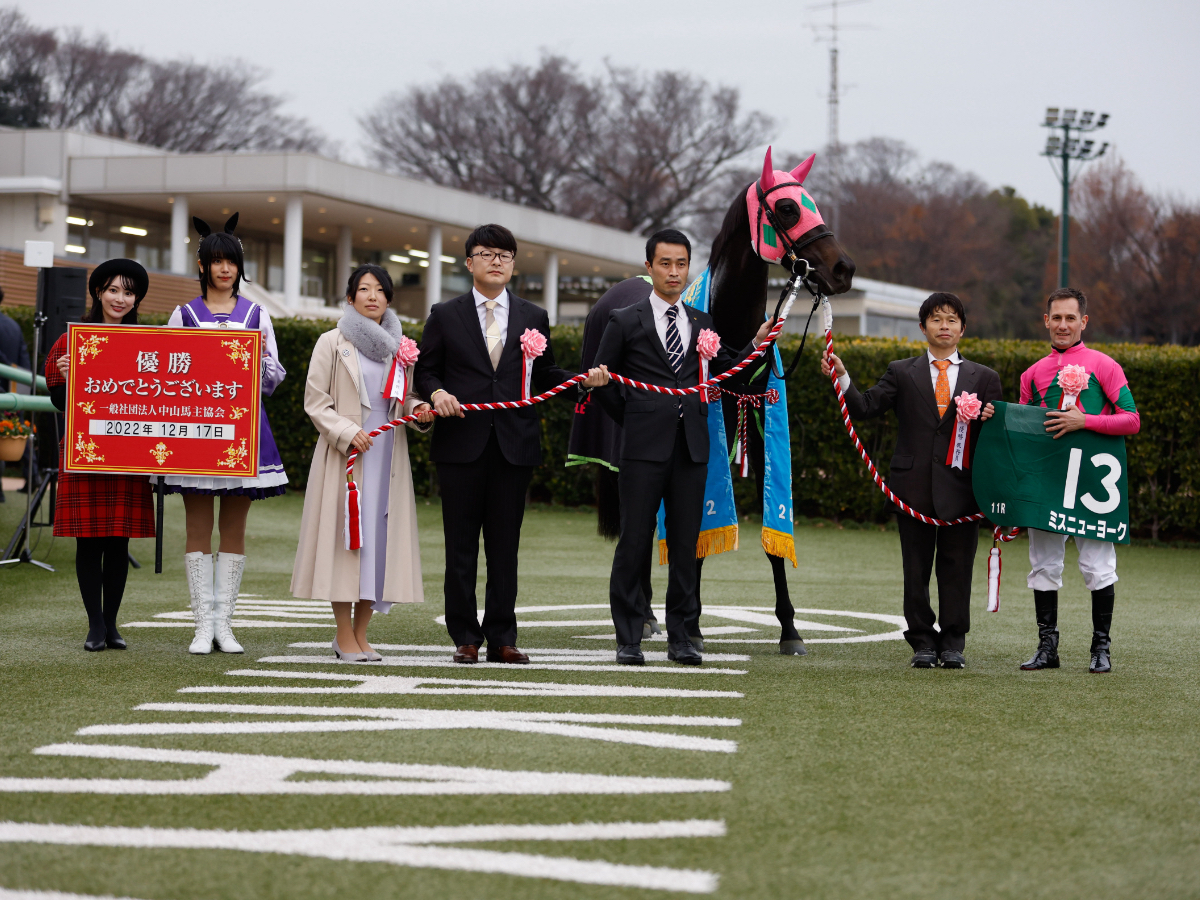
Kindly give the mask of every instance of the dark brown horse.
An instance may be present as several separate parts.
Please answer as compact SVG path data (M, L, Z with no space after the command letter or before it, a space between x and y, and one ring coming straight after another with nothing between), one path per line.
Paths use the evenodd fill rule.
M812 156L791 172L773 171L768 148L762 177L735 198L712 245L709 261L710 275L709 311L724 344L745 347L766 317L769 273L773 262L804 267L789 260L789 251L808 264L808 282L826 296L850 290L855 267L821 217L814 201L800 185L813 164ZM615 471L620 440L619 428L589 404L577 408L572 434L572 456L579 461L602 462L597 483L600 533L608 538L618 536L619 504ZM645 298L647 286L637 278L617 285L599 301L585 327L583 365L589 367L601 332L611 310ZM767 555L773 571L776 598L775 611L781 626L780 653L802 656L807 650L795 627L783 558ZM748 451L760 498L764 487L764 445L757 429L750 427ZM723 401L730 446L736 437L737 400L727 396ZM766 371L742 393L766 391ZM643 577L649 630L652 617L648 607L649 571ZM688 623L689 635L701 636L697 620ZM798 317L805 303L803 296L796 302L795 313ZM703 558L696 563L702 574Z

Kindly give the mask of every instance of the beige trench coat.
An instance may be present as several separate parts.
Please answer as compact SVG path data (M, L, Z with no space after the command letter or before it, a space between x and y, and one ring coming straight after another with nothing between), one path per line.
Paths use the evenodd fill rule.
M319 433L310 469L291 584L294 597L352 603L359 600L359 551L346 550L344 534L347 459L352 440L371 408L368 391L379 387L363 385L356 348L335 328L318 338L308 370L304 406ZM424 602L414 495L405 428L394 429L389 494L385 581L382 600L395 603ZM402 408L408 415L421 400L410 390ZM355 464L355 479L363 490L372 490L372 485L362 485L362 455ZM398 401L393 401L392 418L399 416Z

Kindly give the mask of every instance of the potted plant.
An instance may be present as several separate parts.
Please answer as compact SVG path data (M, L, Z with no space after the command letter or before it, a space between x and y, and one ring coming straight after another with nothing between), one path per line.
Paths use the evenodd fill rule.
M30 420L25 420L2 417L0 421L0 461L9 462L20 460L24 452L29 436L36 431Z

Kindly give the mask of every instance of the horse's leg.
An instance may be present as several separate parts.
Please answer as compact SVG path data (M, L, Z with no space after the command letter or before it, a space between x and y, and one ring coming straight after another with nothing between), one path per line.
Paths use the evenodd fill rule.
M780 653L784 655L806 655L807 651L803 642L794 625L795 610L791 602L786 577L785 558L765 554L771 564L775 591L775 613L781 627ZM755 471L759 496L764 498L765 476L765 447L763 437L759 434L756 422L750 422L748 430L751 461ZM764 522L768 511L764 510Z

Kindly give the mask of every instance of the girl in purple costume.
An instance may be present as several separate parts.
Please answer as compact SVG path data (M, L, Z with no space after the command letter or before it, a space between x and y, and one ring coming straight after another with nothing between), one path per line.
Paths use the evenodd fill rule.
M251 501L284 494L287 477L260 399L259 466L255 478L165 475L166 492L183 494L187 529L185 565L196 633L188 651L194 654L209 654L214 643L224 653L243 653L243 649L232 633L231 624L245 564L245 528ZM168 322L169 327L256 329L262 333L261 392L269 397L287 375L281 363L270 317L261 307L236 293L245 276L242 243L233 233L239 215L235 213L227 222L222 233L213 233L208 225L197 217L192 220L200 236L198 255L201 296L174 310ZM214 518L214 500L221 497L218 524L220 535L219 553L210 556Z

